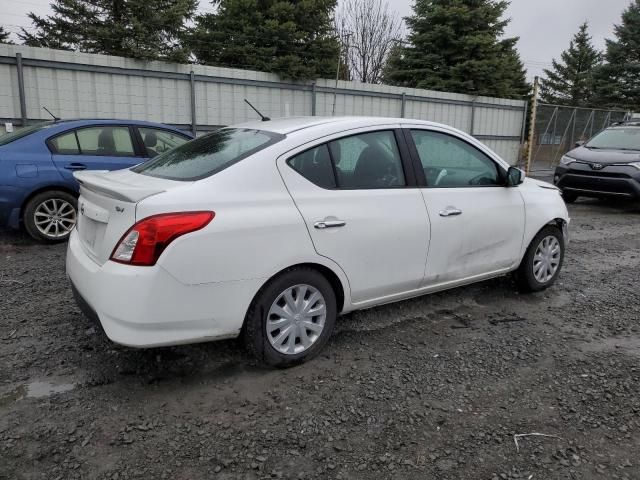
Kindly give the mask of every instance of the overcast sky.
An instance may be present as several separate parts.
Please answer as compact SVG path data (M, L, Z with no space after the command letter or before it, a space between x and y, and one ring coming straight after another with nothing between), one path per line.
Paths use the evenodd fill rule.
M620 22L621 13L632 0L512 0L507 15L512 19L507 31L507 36L520 36L519 49L530 78L542 73L542 69L549 66L552 58L558 58L559 54L567 47L570 39L584 20L589 21L591 28L591 33L597 46L603 49L606 38L612 38L613 25ZM26 14L31 11L41 15L49 13L49 0L1 0L0 23L10 31L18 31L20 26L31 26ZM390 6L402 16L410 15L413 0L388 0ZM211 10L210 2L200 0L203 10Z

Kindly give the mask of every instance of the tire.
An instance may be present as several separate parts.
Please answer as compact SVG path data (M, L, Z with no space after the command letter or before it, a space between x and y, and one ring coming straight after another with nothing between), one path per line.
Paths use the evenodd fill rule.
M562 268L565 251L564 239L561 231L558 227L549 225L543 228L534 238L530 244L518 269L515 276L520 291L525 292L535 292L544 290L554 284ZM548 278L544 278L545 274L549 275L550 271L548 268L540 277L534 273L536 258L536 253L539 248L545 248L542 242L550 239L556 240L549 240L548 245L556 245L560 248L557 257L553 256L545 256L545 258L555 261L555 270ZM552 262L542 264L542 268Z
M63 242L67 240L76 222L77 214L77 199L72 195L66 192L58 190L49 190L36 195L26 203L23 213L23 223L28 234L36 240L51 243Z
M565 191L562 192L562 197L566 204L571 204L575 202L579 196L574 193L570 193Z
M337 315L336 295L329 281L320 273L312 268L301 267L288 270L268 282L256 295L247 313L243 334L244 343L253 356L261 363L269 366L283 368L300 364L313 358L320 353L331 336ZM324 304L324 316L320 314L315 316L301 313L296 317L295 310L290 307L295 304L301 306L303 312L305 304L314 313L321 312ZM280 339L279 348L289 350L284 353L276 348ZM283 316L273 312L272 308L277 312L282 312ZM285 296L286 291L291 293L290 297ZM298 304L299 297L305 301ZM304 342L312 342L307 347ZM313 296L317 293L321 298ZM303 343L303 332L305 339Z

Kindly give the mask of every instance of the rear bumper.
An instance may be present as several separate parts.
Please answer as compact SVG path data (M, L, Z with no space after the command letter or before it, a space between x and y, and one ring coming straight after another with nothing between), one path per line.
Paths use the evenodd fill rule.
M148 267L133 267L108 261L101 266L94 262L85 252L74 229L69 240L66 263L67 272L79 307L87 317L98 320L108 337L114 342L131 347L154 347L207 341L238 336L251 300L262 284L262 280L252 280L195 285L186 285L178 281L160 266Z
M563 191L581 196L598 197L614 197L632 199L640 199L640 171L632 167L608 167L600 173L580 170L575 170L561 166L555 170L554 181L555 185Z

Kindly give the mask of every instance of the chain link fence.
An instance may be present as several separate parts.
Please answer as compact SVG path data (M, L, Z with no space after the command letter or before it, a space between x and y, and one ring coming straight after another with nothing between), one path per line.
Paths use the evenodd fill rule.
M535 121L535 130L530 167L531 174L542 174L552 171L557 165L563 155L574 148L577 142L586 141L602 130L614 124L623 122L629 118L629 112L617 110L590 109L543 104L539 104Z

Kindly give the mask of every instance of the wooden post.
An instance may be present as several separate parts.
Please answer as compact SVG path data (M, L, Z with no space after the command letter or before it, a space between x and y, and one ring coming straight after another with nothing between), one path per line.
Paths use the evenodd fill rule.
M527 154L525 169L526 174L529 175L531 166L532 155L533 151L533 144L535 136L535 126L537 114L538 101L539 89L539 77L535 76L534 85L530 123L528 143Z

